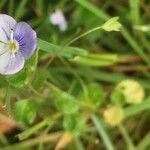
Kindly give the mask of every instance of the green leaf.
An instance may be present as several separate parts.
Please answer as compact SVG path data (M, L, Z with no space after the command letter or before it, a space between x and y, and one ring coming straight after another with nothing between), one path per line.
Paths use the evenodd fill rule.
M92 83L88 85L87 86L88 97L86 97L82 94L84 93L80 93L79 100L80 98L80 102L82 106L90 108L94 108L94 109L102 103L104 99L103 89L102 89L101 85L100 85L96 83Z
M46 80L49 76L49 71L47 70L38 68L38 70L36 72L35 77L32 83L33 88L36 90L40 89Z
M63 124L64 128L67 132L69 132L75 136L81 135L81 132L82 134L85 130L85 126L84 119L77 115L77 114L74 114L70 115L66 115L64 118Z
M94 83L90 83L92 84L89 84L87 88L88 88L89 99L92 105L93 104L95 106L96 106L102 103L103 102L103 98L104 96L102 86L98 85L100 84Z
M72 114L78 111L79 108L77 103L74 97L70 95L69 94L64 92L59 92L61 93L57 93L55 96L55 105L59 111L63 112L65 114Z
M33 100L27 99L23 99L25 100L20 100L15 103L14 108L13 114L16 121L20 123L25 125L27 124L31 124L34 120L36 116L36 111L35 107L36 109L35 102Z
M111 102L115 105L121 106L125 104L125 98L121 90L117 89L115 89L111 94Z
M85 50L81 48L75 47L71 47L65 46L67 47L61 47L50 43L40 39L38 39L38 45L40 49L53 55L65 57L67 58L71 58L75 56L79 56L77 55L82 56L87 55L88 52Z
M30 82L31 82L33 75L33 74L35 71L37 65L38 53L38 49L35 54L28 60L27 60L25 65L23 69L19 72L14 75L12 75L6 76L6 79L9 84L13 87L17 88L21 88L28 84Z

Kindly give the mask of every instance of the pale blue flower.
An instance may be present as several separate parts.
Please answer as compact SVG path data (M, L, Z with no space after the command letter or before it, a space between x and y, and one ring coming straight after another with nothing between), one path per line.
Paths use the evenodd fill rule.
M15 74L16 73L21 70L24 66L25 60L29 58L32 55L36 48L36 40L37 38L36 33L27 23L23 22L21 22L17 23L13 18L9 16L4 14L0 14L0 74L7 75Z

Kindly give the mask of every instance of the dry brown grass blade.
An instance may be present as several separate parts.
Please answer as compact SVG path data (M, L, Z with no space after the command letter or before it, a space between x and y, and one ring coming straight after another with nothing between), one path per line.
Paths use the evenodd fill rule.
M0 114L0 133L4 133L8 132L14 128L15 126L16 128L16 124L15 121L14 121L8 117L2 114Z
M119 72L117 71L122 72L132 72L145 71L149 71L150 69L150 65L131 65L133 66L129 65L131 66L127 65L113 65L107 68L108 69L114 71L115 71Z
M56 145L55 150L61 150L65 148L72 140L73 138L69 133L65 132L61 137Z
M25 148L36 145L36 144L43 143L53 142L57 140L62 134L62 132L54 132L56 133L52 133L45 135L41 135L38 137L23 141L19 143L13 144L15 145L10 145L2 148L2 150L4 150L17 149L17 150ZM0 149L1 150L1 147Z

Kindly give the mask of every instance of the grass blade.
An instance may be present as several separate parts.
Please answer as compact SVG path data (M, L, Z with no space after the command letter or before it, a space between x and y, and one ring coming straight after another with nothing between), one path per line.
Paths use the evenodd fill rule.
M78 56L83 56L87 55L88 52L86 50L76 47L64 47L64 49L63 49L59 46L55 45L40 39L38 39L38 46L40 49L53 55L64 57L68 58L72 58L72 57L76 56L80 55Z
M123 126L124 125L119 124L121 125L118 126L121 133L127 145L128 149L129 150L136 150L136 149L129 135L126 130Z
M146 150L147 148L150 144L150 132L148 133L147 133L145 137L141 140L137 147L137 150Z
M28 0L21 0L17 9L16 10L15 16L16 20L18 20L23 16L26 4L27 4Z
M6 93L5 101L6 109L9 114L10 116L11 114L11 103L10 94L10 90L11 90L9 85L8 85Z
M132 1L134 0L129 0L130 8L130 12L132 20L132 23L135 25L139 24L140 20L140 16L139 11L140 13L139 9L140 11L140 0L136 0Z
M150 60L139 45L130 34L127 30L127 29L122 27L122 28L121 32L124 37L128 42L136 53L143 58L143 61L144 59L146 63L150 64ZM85 0L76 0L77 4L78 3L85 8L94 14L99 18L105 21L109 19L111 17L109 16L101 10L99 9L91 3L89 1Z
M92 116L92 120L97 129L100 136L105 144L105 145L107 149L108 150L114 150L115 149L110 139L108 134L105 130L103 126L101 121L100 120L97 116L93 114Z
M149 97L140 104L132 105L133 106L128 106L125 110L125 118L127 118L131 116L139 113L145 110L150 110L150 97Z

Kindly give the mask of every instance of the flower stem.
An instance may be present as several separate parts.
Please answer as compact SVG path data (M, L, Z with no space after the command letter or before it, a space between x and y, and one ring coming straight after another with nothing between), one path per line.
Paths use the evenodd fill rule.
M102 26L97 26L99 27L96 27L86 32L85 32L82 34L73 39L69 42L62 47L65 47L70 45L79 39L89 34L102 28Z
M48 125L52 127L57 119L59 118L61 114L59 113L57 114L56 114L53 116L47 118L42 121L34 126L23 132L18 135L19 139L22 140L26 139L27 138L38 131L40 129L46 126L47 125Z
M10 89L11 91L9 84L6 91L5 103L6 109L9 115L11 115L11 108L10 95Z

